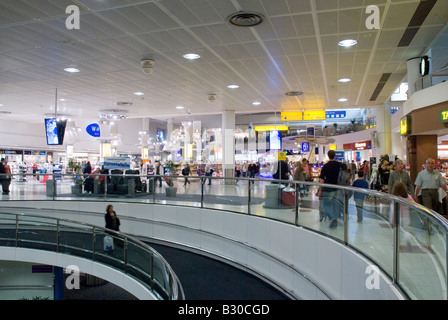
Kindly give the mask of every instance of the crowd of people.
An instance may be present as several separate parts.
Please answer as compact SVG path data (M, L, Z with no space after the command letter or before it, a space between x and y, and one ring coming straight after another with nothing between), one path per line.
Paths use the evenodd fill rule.
M353 186L357 188L372 189L401 197L411 202L416 202L443 215L447 215L446 194L447 188L445 180L440 172L435 169L435 160L429 157L425 163L425 168L419 172L413 183L409 174L404 168L405 166L402 160L398 159L392 163L386 157L382 157L379 165L373 165L370 180L367 175L369 171L366 169L368 165L366 161L363 164L356 172L356 175L349 171L347 165L335 160L335 152L331 150L328 153L329 160L322 168L319 179L322 184ZM340 216L342 201L340 189L329 187L324 187L319 190L318 196L321 198L322 206L321 220L326 217L330 220L330 228L336 227L338 219ZM354 198L356 205L358 222L361 222L363 218L363 204L367 194L362 192L354 192ZM340 201L333 201L336 199Z

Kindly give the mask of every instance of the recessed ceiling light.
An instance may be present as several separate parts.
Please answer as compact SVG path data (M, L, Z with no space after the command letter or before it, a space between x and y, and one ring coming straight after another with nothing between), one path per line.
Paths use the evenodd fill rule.
M236 89L240 87L237 85L228 85L227 87L231 89Z
M175 108L180 110L185 108L182 106L178 106Z
M227 18L229 22L233 25L241 27L252 27L257 25L263 22L264 18L262 14L254 12L247 12L241 11L243 12L238 12L231 15Z
M349 78L342 78L338 80L338 82L345 83L349 82L352 80Z
M353 46L357 44L357 40L351 39L345 39L347 40L343 40L338 43L339 46L344 47L349 47Z
M134 95L141 96L145 95L144 94L143 92L134 92Z
M256 101L256 102L251 103L254 105L261 105L261 102Z
M200 58L200 55L192 53L188 53L190 54L185 54L182 56L186 59L191 60L195 60Z
M342 98L337 101L341 102L345 102L349 100L345 98L344 98Z
M80 70L74 67L68 67L63 69L66 70L64 71L71 73L76 73L80 72Z
M59 100L59 101L64 102L67 100L63 98L62 98L60 99Z

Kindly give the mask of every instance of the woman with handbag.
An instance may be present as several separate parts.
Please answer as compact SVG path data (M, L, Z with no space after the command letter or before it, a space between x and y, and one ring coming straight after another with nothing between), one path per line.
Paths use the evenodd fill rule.
M106 209L105 219L106 225L106 229L109 229L118 232L120 231L120 220L117 216L115 211L113 209L113 205L109 204ZM120 239L117 239L115 233L106 231L107 234L113 238L113 244L115 245L122 246L122 241L117 241ZM104 239L106 240L107 235ZM112 249L113 251L113 246Z

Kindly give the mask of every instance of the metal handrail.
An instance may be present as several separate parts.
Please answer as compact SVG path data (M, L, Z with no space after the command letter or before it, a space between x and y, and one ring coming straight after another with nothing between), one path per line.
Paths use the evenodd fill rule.
M431 79L431 87L432 85L432 78L438 74L439 73L445 70L448 70L448 66L446 66L442 68L427 75L419 77L412 85L415 91L417 91L417 84L418 82L422 82L423 84L423 80L428 78Z
M166 260L157 251L147 244L134 237L109 229L103 228L90 224L78 221L39 215L16 213L8 213L0 212L0 221L2 216L10 216L14 218L9 220L15 231L15 239L0 238L0 240L6 240L13 241L15 248L19 247L19 243L26 242L37 244L51 244L56 245L55 252L60 253L60 249L69 247L86 252L89 251L83 248L63 245L60 243L61 227L61 222L71 224L70 229L75 225L79 228L91 228L92 232L93 245L92 250L92 260L95 261L95 255L104 255L95 251L95 242L96 236L108 234L124 242L124 254L123 269L124 273L132 276L127 269L129 266L139 270L138 267L130 265L126 258L127 249L127 245L131 243L138 246L143 252L150 255L150 261L153 262L155 257L161 261L168 271L169 275L169 292L166 292L162 285L157 285L153 274L149 274L150 282L145 282L135 276L135 279L151 289L151 291L155 292L161 297L165 296L170 300L185 300L183 288L176 274ZM26 240L21 239L19 235L21 225L20 222L32 222L36 223L36 221L21 221L19 217L30 218L38 218L38 226L45 227L55 228L56 232L56 243L48 243L44 241ZM53 224L44 224L41 220L55 221ZM105 263L104 260L98 263ZM140 273L145 273L142 269ZM44 249L36 249L39 250L46 250ZM8 224L2 224L5 226ZM114 258L109 256L113 260Z
M251 182L259 181L263 182L272 183L294 185L294 189L298 190L298 184L319 187L332 188L336 190L342 190L346 191L344 210L344 216L348 218L348 201L347 194L350 192L356 192L377 198L386 200L394 210L395 215L393 229L394 233L393 244L393 271L391 275L386 271L385 273L389 275L393 283L399 288L398 278L398 262L399 240L398 235L400 224L398 209L401 207L406 207L424 216L429 216L442 228L448 243L448 221L437 213L417 203L410 203L398 197L393 196L386 193L365 189L355 188L348 186L341 186L317 183L315 182L285 180L246 178L202 176L193 176L188 176L189 179L193 178L200 180L201 184L200 193L201 191L200 200L201 208L207 207L204 201L205 190L202 182L206 179L221 181L227 180L242 181L247 182L248 195L251 194ZM153 194L153 203L156 203L156 178L172 178L185 178L181 175L128 175L116 174L114 175L104 175L109 177L118 176L127 177L152 178ZM375 261L364 252L360 252L359 249L351 246L348 241L348 219L344 219L344 239L338 239L329 234L323 234L326 236L334 239L344 244L351 247L369 259ZM293 224L299 226L308 228L299 224L299 219L298 201L295 202L295 220ZM246 214L251 214L251 197L249 196L247 200L247 209ZM107 177L104 180L105 185L104 200L107 200ZM56 174L53 176L69 176L73 177L74 174ZM445 259L448 260L448 244L445 248L447 252ZM56 193L54 192L51 199L56 200ZM448 261L445 261L445 265L448 269ZM448 274L448 270L444 270L445 274ZM56 188L54 182L53 184L54 191ZM77 176L84 176L81 174L75 174ZM316 230L310 229L311 231L320 232ZM97 178L102 175L94 175ZM25 174L15 174L23 176ZM221 208L220 210L229 211ZM92 175L83 175L87 177Z

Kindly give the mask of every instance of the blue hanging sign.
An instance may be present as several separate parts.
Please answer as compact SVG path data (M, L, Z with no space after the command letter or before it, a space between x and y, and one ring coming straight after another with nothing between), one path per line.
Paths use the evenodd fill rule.
M309 142L303 142L302 145L302 153L306 153L310 151L310 147Z
M97 138L98 137L100 137L100 128L98 124L96 123L95 123L88 125L86 128L86 132L90 135Z

